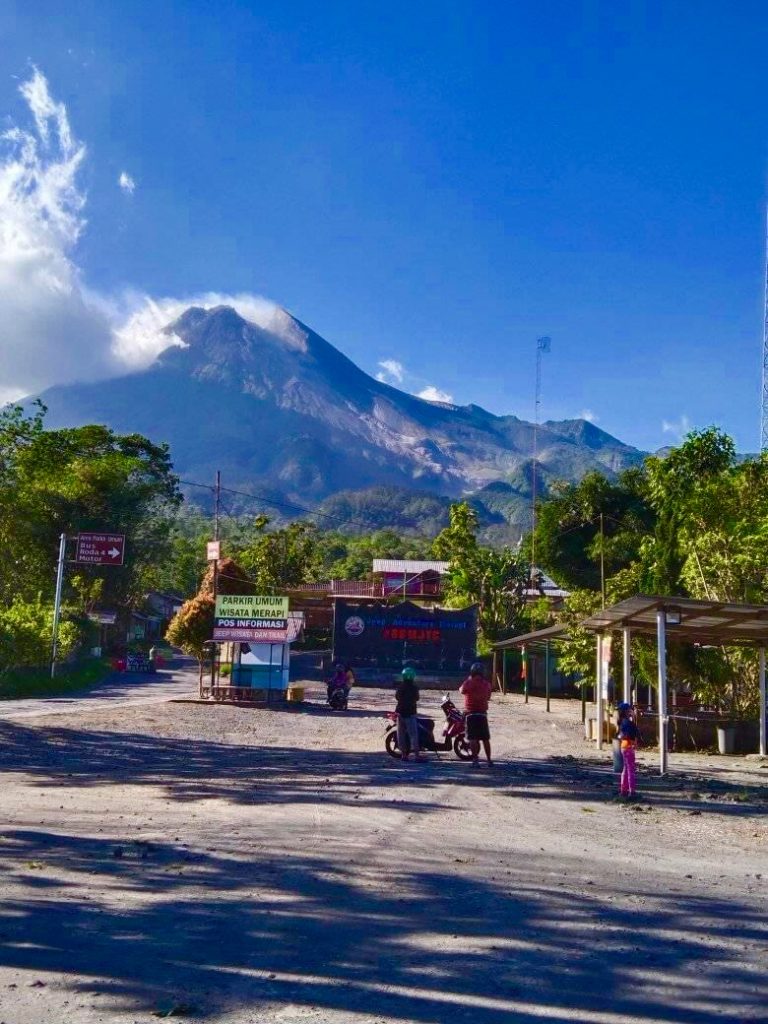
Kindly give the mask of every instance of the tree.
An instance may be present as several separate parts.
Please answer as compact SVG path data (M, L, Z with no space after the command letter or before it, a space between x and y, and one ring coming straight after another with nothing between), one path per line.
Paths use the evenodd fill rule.
M224 558L219 560L216 569L217 582L216 589L218 594L245 595L254 595L262 592L257 589L257 585L249 575L231 558ZM200 594L214 595L214 564L210 563L203 577L200 588Z
M33 667L47 663L51 652L53 631L53 608L39 599L29 602L17 597L5 608L0 607L0 675L11 669ZM59 624L58 639L58 654L62 661L75 651L83 641L84 634L80 624L65 617Z
M576 589L599 589L601 584L601 554L605 565L606 578L626 567L638 556L643 538L652 532L656 518L648 497L645 473L642 469L633 468L622 473L615 482L596 472L589 473L578 483L552 483L549 498L539 506L536 533L536 563L549 572L564 586Z
M0 413L0 601L10 602L15 595L33 601L39 593L50 599L54 586L54 565L59 535L64 532L71 536L83 530L112 530L126 534L126 562L121 569L81 566L78 570L81 598L93 581L103 580L103 600L117 606L130 606L139 600L145 588L145 574L167 552L173 512L181 502L167 447L156 445L140 435L117 435L104 426L92 425L72 429L46 430L44 425L45 407L38 403L30 414L17 405Z
M297 522L280 529L268 530L270 519L261 515L254 522L254 537L236 552L238 562L247 571L254 583L253 593L268 594L298 586L312 578L317 554L317 529L313 524Z
M198 660L199 668L199 683L202 684L204 662L207 651L206 644L210 643L213 635L215 612L215 603L211 593L200 593L185 603L171 621L166 632L168 642Z
M571 592L558 616L560 622L568 627L567 635L558 644L558 667L563 673L581 675L583 685L594 685L596 680L596 645L594 633L582 628L580 623L599 609L601 604L601 595L597 591L582 589Z
M683 573L686 555L683 549L684 527L690 511L689 506L704 487L728 476L735 463L736 455L733 440L717 428L712 427L702 431L692 431L686 437L682 445L662 457L652 456L646 460L648 498L657 518L654 536L647 539L641 547L640 560L645 568L644 579L650 592L666 595L685 594L686 588Z
M360 535L348 536L337 532L321 533L316 537L316 555L313 573L317 579L370 579L372 575L372 564L374 559L426 559L430 558L432 541L426 538L414 536L402 536L392 529L386 529Z
M438 534L432 545L432 553L435 558L460 565L468 565L476 557L478 548L477 534L478 530L478 514L467 501L452 504L449 511L449 525Z
M481 646L486 649L495 641L518 631L525 617L529 567L520 554L508 548L497 550L481 546L477 542L477 513L466 501L451 506L448 525L433 542L433 554L449 562L445 595L446 603L453 607L467 607L477 604Z

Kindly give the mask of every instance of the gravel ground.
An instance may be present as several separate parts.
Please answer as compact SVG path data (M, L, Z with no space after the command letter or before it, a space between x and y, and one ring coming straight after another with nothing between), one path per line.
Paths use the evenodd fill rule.
M599 758L581 738L578 704L556 703L550 716L539 701L494 700L491 721L498 766L473 768L444 753L422 765L402 765L383 754L384 715L392 696L381 690L357 690L347 715L332 715L310 685L307 703L297 709L262 710L183 703L89 706L87 710L0 722L0 760L5 826L0 838L0 1021L6 1024L143 1022L169 1015L233 1024L427 1022L670 1022L764 1022L768 1020L766 884L768 824L767 770L757 760L673 757L673 775L660 781L652 754L640 756L643 799L636 805L616 804L608 755ZM439 714L437 694L426 694L423 704Z

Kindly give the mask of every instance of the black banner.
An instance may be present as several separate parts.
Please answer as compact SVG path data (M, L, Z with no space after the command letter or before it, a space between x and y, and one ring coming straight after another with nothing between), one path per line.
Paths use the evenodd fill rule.
M335 605L334 636L334 659L360 668L399 669L406 663L419 670L437 672L464 672L476 658L477 618L475 607L459 611L423 608L411 602L403 602L397 605L378 604L359 604L338 600Z

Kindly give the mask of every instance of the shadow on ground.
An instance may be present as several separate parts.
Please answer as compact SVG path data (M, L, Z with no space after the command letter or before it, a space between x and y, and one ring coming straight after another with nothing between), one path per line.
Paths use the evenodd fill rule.
M73 787L115 785L160 786L169 798L181 801L220 799L239 804L302 803L364 804L373 808L393 805L389 794L402 784L405 775L425 793L423 802L409 798L410 809L434 810L428 791L449 781L469 786L493 787L512 796L571 801L610 800L616 793L616 778L608 767L591 760L554 756L537 760L513 759L490 770L458 762L449 751L421 766L406 766L386 755L382 745L377 751L361 752L281 746L258 746L259 732L254 730L252 745L163 737L142 733L56 727L37 727L9 721L0 722L0 771L27 774L33 784L44 786L55 780ZM662 778L647 768L640 773L641 804L698 814L768 816L768 789L729 780L699 780L678 772Z
M188 1015L213 1019L226 1010L245 1006L253 1014L280 1007L286 1020L303 1008L364 1014L366 1019L431 1023L463 1018L478 1024L590 1021L612 1024L628 1017L642 1021L699 1024L757 1021L768 1000L768 982L759 960L744 953L768 938L763 912L753 904L646 891L641 885L630 894L599 888L585 896L558 889L569 872L577 874L584 864L566 859L555 873L549 863L499 864L496 873L479 879L466 867L460 879L426 861L392 869L384 879L374 868L278 850L268 859L190 853L170 844L132 844L117 861L112 842L19 829L2 837L3 864L9 881L35 874L39 884L34 899L7 899L0 908L0 957L4 965L30 972L57 972L76 1003L114 1009L148 1011L179 1006Z

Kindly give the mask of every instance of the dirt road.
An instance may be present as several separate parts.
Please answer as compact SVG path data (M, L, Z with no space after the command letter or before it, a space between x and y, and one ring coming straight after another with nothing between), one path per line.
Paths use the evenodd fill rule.
M640 778L648 797L635 807L611 803L613 777L579 737L578 706L557 705L553 715L515 699L491 709L497 769L473 768L445 755L422 766L394 763L383 754L383 711L391 705L389 693L358 691L348 716L332 716L318 703L299 710L260 710L161 703L0 723L0 759L5 825L0 843L0 1021L17 1024L151 1021L153 1012L235 1024L421 1022L643 1022L765 1022L768 1004L766 895L768 822L767 770L752 762L718 775L706 763L663 782L647 771Z

